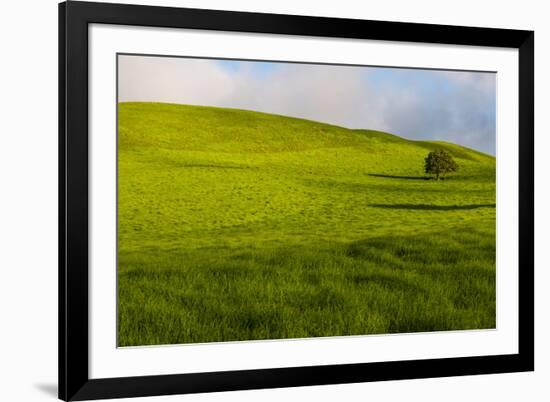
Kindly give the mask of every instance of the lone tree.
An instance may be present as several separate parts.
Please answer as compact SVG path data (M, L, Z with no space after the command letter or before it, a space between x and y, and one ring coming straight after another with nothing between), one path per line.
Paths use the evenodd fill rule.
M443 150L437 150L429 153L425 160L425 173L435 175L435 179L439 181L440 175L443 179L446 173L455 172L459 169L457 164L449 153Z

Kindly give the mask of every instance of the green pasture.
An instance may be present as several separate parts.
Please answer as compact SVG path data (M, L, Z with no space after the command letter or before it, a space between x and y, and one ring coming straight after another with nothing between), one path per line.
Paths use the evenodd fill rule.
M495 158L454 144L439 142L411 141L390 134L366 130L352 130L306 120L233 109L153 103L120 103L118 113L118 315L119 346L248 340L490 328L495 328ZM423 172L423 158L434 149L447 149L459 164L459 171L442 181L427 180Z

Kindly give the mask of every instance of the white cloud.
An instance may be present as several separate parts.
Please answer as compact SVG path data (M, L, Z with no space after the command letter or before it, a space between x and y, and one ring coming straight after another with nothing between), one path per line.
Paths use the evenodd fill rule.
M235 82L224 70L211 61L204 60L183 59L156 57L119 56L119 101L140 101L201 104L217 103L231 96L235 91Z
M355 68L341 68L330 65L320 69L316 66L286 64L269 74L269 79L262 79L255 77L248 71L238 73L235 81L238 92L238 96L227 98L224 103L225 106L238 107L328 122L339 125L348 126L357 113L357 108L361 103L364 93L361 83L362 79L359 69Z
M439 71L438 73L450 81L454 82L466 89L475 91L476 92L480 92L484 95L490 96L494 95L496 80L496 75L494 74L465 72L461 71Z

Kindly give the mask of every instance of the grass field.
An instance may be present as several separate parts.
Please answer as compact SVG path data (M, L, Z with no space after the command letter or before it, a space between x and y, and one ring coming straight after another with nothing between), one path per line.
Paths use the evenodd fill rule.
M118 210L119 346L267 339L489 328L495 328L495 157L447 143L408 140L386 133L364 130L351 130L316 122L241 110L153 103L119 103ZM443 148L452 154L461 169L444 181L425 180L422 161L429 151Z

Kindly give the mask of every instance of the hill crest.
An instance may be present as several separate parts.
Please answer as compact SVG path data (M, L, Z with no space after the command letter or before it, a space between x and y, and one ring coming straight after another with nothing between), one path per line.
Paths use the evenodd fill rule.
M484 162L495 161L493 156L453 143L442 141L410 140L387 132L365 129L351 129L312 120L241 109L149 102L120 102L118 106L119 132L119 147L129 149L152 146L163 148L228 152L297 152L323 148L358 147L373 151L388 151L391 144L428 150L445 149L458 159Z

